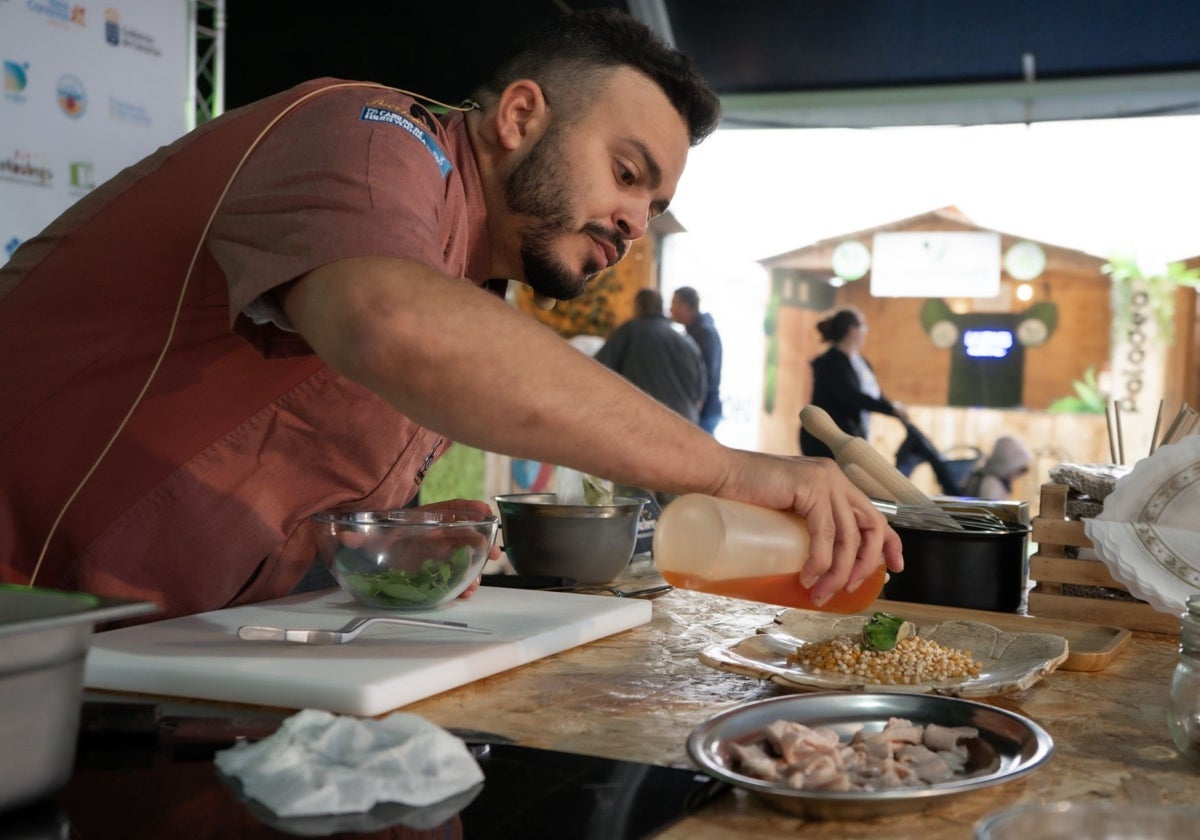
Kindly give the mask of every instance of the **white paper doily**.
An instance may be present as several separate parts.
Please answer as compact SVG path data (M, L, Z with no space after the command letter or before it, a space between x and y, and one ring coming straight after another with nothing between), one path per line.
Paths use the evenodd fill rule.
M1192 435L1177 443L1161 447L1152 455L1138 462L1130 473L1119 480L1099 516L1084 521L1085 533L1112 576L1126 586L1130 592L1165 613L1179 614L1185 611L1187 596L1200 593L1200 436Z

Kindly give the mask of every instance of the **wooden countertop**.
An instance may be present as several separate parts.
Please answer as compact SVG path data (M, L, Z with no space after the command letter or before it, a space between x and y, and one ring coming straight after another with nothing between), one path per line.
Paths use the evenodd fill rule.
M699 662L698 651L715 642L748 636L775 616L778 607L677 590L655 599L652 623L415 703L405 708L445 727L460 727L499 733L529 746L690 768L685 742L690 730L712 714L755 700L788 693L774 684L716 670ZM1088 799L1141 804L1194 804L1200 797L1200 769L1176 754L1166 727L1168 688L1177 659L1177 638L1138 633L1106 669L1094 672L1058 671L1024 692L985 700L1036 720L1055 738L1055 753L1048 763L1028 777L951 800L922 813L837 823L836 835L843 838L891 837L942 840L969 838L975 821L996 810L1019 803ZM797 819L738 789L666 831L660 837L693 839L830 837L831 824ZM622 581L638 585L657 577L651 563L636 558Z

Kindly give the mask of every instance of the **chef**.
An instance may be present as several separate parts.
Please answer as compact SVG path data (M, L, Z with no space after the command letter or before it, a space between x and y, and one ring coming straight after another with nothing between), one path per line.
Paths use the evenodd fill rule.
M0 580L159 601L164 618L276 597L290 592L314 560L311 514L332 507L376 509L402 506L451 440L670 493L701 492L805 515L814 542L801 576L821 600L861 582L882 562L901 568L900 542L868 500L829 463L725 448L509 305L499 296L509 279L529 284L544 303L576 297L596 274L616 264L671 201L689 151L719 123L719 102L687 60L628 15L602 11L564 15L515 54L462 106L443 108L418 95L373 84L321 79L226 114L115 176L22 246L0 273Z

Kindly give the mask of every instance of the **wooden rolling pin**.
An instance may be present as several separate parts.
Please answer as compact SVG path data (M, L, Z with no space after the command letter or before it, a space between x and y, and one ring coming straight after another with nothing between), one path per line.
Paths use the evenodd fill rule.
M807 405L800 411L800 418L803 428L828 446L848 479L867 495L907 505L923 506L940 510L935 503L893 466L864 439L847 434L837 426L827 412L817 406ZM880 497L881 491L887 495Z

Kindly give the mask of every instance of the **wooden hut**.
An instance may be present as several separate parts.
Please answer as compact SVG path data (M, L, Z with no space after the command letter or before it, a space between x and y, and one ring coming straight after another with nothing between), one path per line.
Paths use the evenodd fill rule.
M1038 304L1051 304L1057 319L1044 343L1023 348L1019 404L996 407L951 404L949 397L951 352L935 343L921 317L929 298L872 296L870 270L857 280L843 281L834 270L835 256L843 242L858 242L870 252L876 234L884 232L987 232L999 234L1001 254L1028 239L977 225L952 206L825 240L760 261L770 271L773 293L767 328L769 337L767 387L762 426L763 450L780 453L798 453L798 413L811 397L810 360L824 350L815 323L837 308L849 305L861 310L871 328L863 354L870 360L887 397L905 404L913 421L945 451L968 452L972 447L987 453L998 436L1012 433L1024 439L1037 456L1035 468L1016 490L1017 496L1031 501L1049 466L1063 461L1107 461L1105 422L1102 414L1064 414L1045 411L1059 398L1072 394L1090 369L1102 377L1109 363L1110 332L1109 281L1102 271L1105 259L1045 242L1034 242L1044 256L1044 267L1033 277L1019 280L1003 270L998 295L986 298L944 298L945 304L957 315L985 312L1021 313ZM872 443L884 453L893 453L905 434L900 422L884 419L872 425ZM938 490L929 469L921 466L912 478L930 492Z

